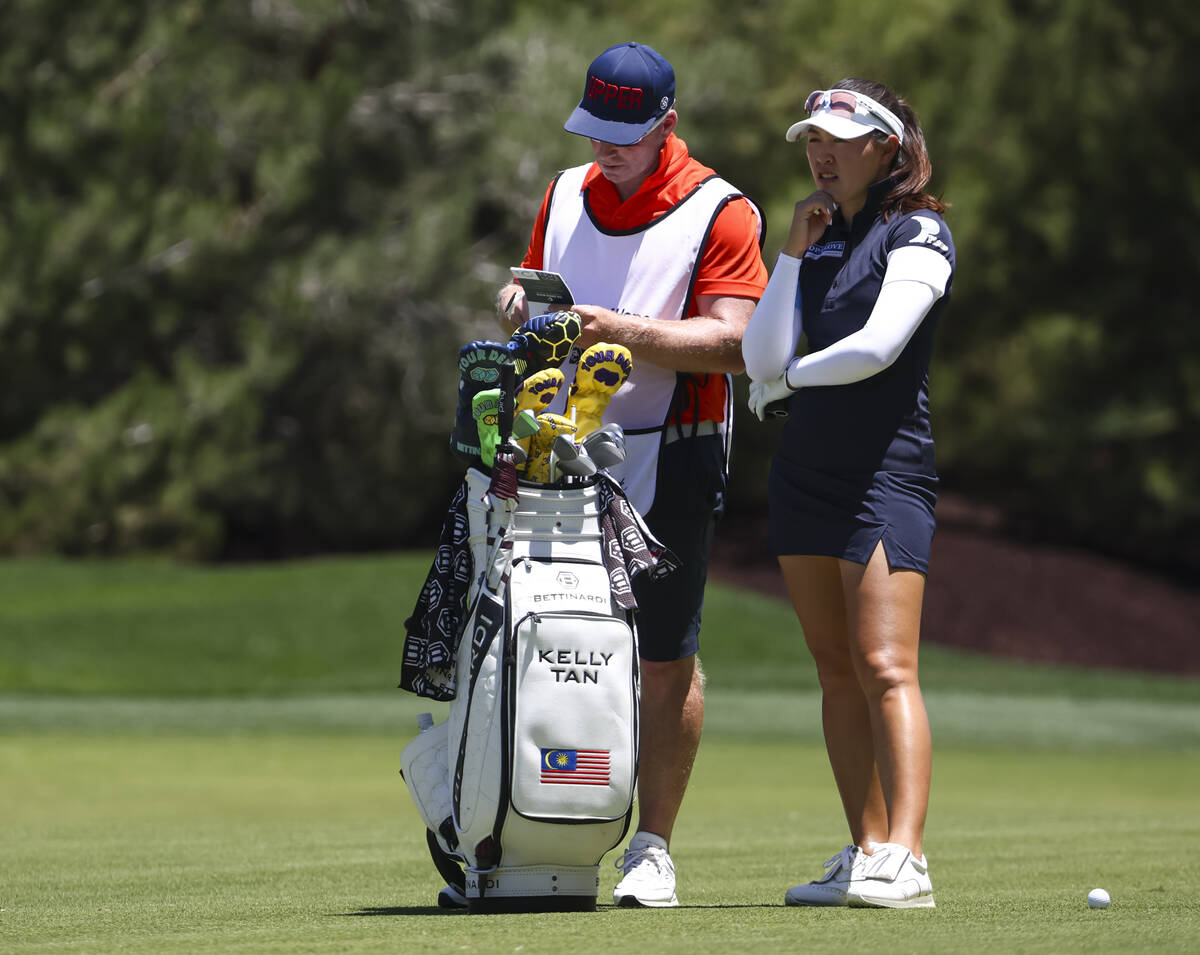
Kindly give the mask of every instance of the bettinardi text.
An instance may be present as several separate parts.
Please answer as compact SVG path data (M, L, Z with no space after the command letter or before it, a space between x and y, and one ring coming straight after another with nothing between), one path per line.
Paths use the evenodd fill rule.
M556 592L558 593L532 594L533 603L540 603L565 600L589 602L598 604L607 605L609 601L608 595L579 593L575 592Z

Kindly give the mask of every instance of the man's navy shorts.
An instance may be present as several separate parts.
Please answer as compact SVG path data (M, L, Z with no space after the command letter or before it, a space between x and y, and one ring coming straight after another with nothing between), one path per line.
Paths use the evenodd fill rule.
M716 434L682 438L664 445L660 455L656 493L651 508L643 517L654 536L674 553L682 565L676 571L656 581L641 573L632 584L638 605L637 621L640 657L650 662L670 662L698 652L704 591L715 526L724 509L725 491L724 437Z

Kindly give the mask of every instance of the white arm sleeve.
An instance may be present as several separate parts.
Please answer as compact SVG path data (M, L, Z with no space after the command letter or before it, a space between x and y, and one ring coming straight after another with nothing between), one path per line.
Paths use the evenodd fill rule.
M742 342L742 354L748 376L754 381L769 381L778 379L795 353L802 329L800 310L796 305L798 281L801 259L791 257L780 252L766 288L744 332Z
M847 384L865 379L886 369L897 359L935 302L944 292L950 273L949 262L932 250L900 248L890 255L880 291L870 315L863 328L821 350L791 361L786 370L786 382L790 388Z

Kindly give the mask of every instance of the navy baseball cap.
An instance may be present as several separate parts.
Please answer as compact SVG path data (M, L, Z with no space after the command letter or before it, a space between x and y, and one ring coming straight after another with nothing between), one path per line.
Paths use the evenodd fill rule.
M599 55L590 65L582 99L564 125L566 131L618 146L631 145L639 140L656 125L671 108L675 99L675 75L671 64L653 48L633 41L612 46Z

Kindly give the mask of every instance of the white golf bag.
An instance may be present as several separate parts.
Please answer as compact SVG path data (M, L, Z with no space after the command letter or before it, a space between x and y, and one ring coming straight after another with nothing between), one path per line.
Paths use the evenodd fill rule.
M622 841L631 817L636 785L638 746L638 653L633 615L615 606L604 560L596 487L592 483L558 488L524 485L512 514L501 514L487 502L488 477L475 469L467 471L468 515L476 578L468 597L469 611L456 656L456 694L445 722L425 728L402 753L403 776L431 835L431 849L465 862L465 891L472 912L527 910L594 910L602 857Z

